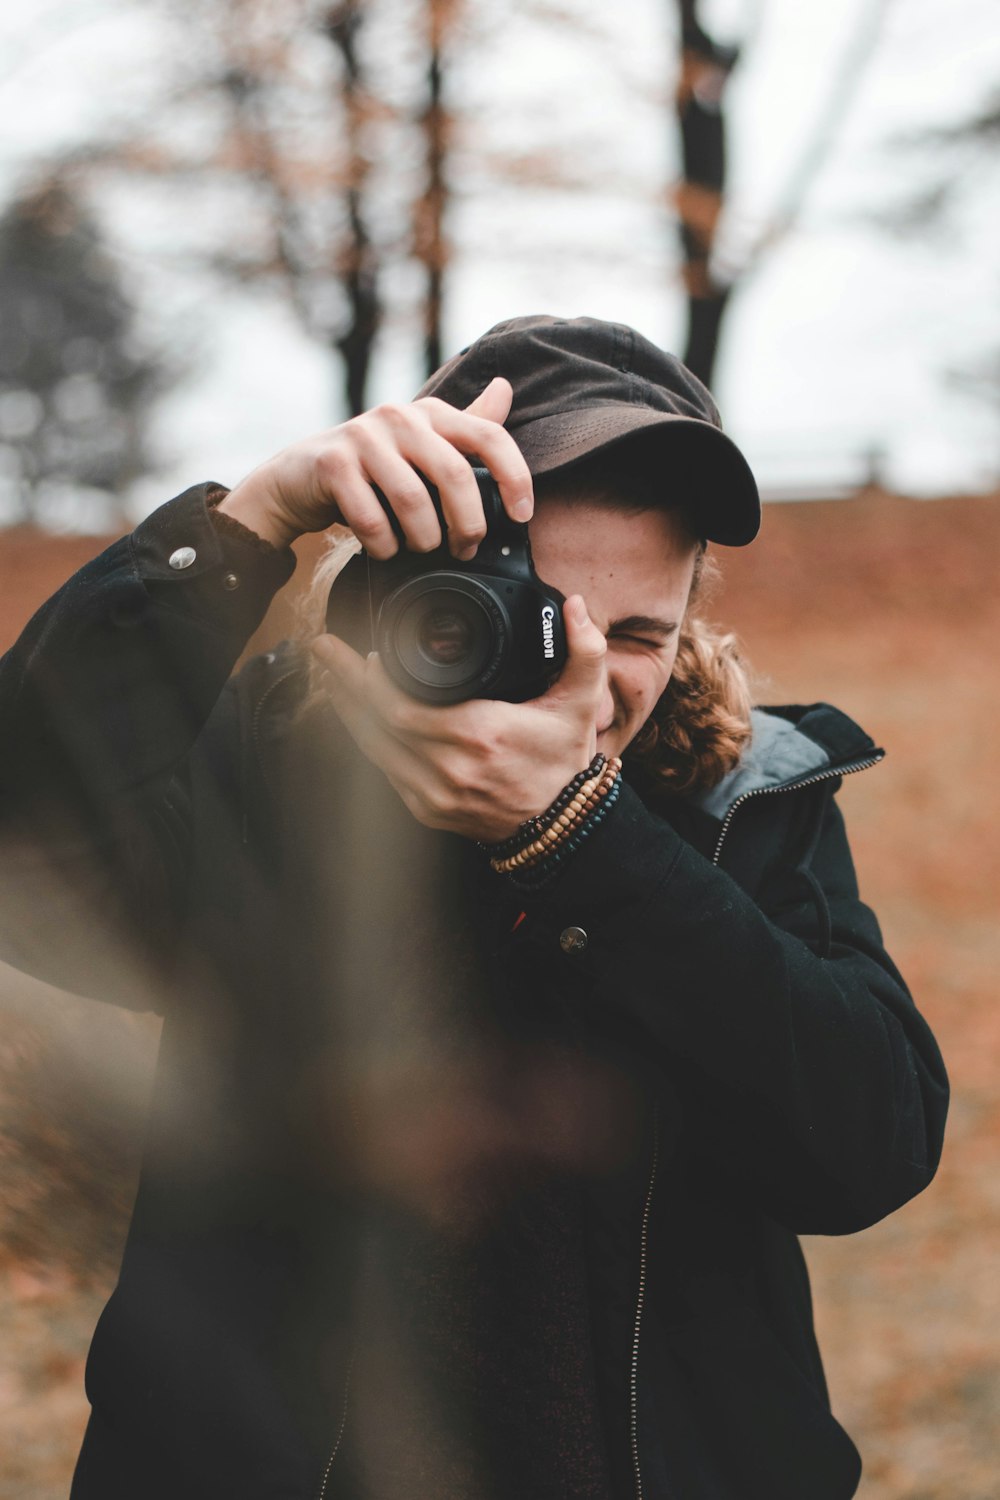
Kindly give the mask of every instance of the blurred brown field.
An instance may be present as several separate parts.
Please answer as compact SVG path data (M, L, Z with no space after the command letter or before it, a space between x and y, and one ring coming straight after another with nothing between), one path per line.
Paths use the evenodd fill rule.
M1000 1063L1000 1006L994 997L1000 964L1000 782L992 767L1000 731L996 662L1000 625L1000 495L917 502L869 490L848 501L770 505L761 540L747 552L722 555L725 576L710 609L714 617L736 629L755 668L762 702L830 700L858 719L889 752L885 765L848 779L842 792L864 893L880 914L888 943L938 1034L952 1074L954 1098L944 1165L928 1193L862 1236L807 1242L834 1406L865 1455L864 1500L996 1500L1000 1425L1000 1103L994 1085ZM82 1369L92 1328L113 1281L134 1186L156 1044L156 1021L66 996L6 969L0 975L0 1193L5 1207L0 1242L0 1305L6 1334L0 1352L0 1500L55 1500L65 1496L86 1413ZM6 647L47 593L103 545L99 538L56 538L18 528L0 538L0 645ZM255 643L278 639L288 628L287 601L279 601Z

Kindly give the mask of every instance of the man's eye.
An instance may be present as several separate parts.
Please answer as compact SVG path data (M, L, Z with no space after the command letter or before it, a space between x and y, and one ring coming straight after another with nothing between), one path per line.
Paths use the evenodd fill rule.
M666 642L662 640L655 640L634 635L628 634L624 634L613 637L614 640L625 641L643 647L657 651L664 649Z

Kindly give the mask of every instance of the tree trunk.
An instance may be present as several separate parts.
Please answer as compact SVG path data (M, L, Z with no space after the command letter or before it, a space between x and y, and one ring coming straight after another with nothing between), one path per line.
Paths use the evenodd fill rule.
M357 53L357 34L362 21L363 0L343 0L326 12L325 29L328 37L341 56L344 69L343 97L346 120L348 177L345 194L349 238L341 259L341 276L349 314L344 330L334 341L343 361L344 388L348 410L354 416L365 409L368 376L373 346L380 322L380 309L377 253L370 239L364 213L364 192L371 167L364 149L364 131L367 100Z
M426 0L426 29L428 50L426 105L419 122L425 143L426 177L424 190L414 204L413 229L413 250L425 271L424 336L424 363L426 376L431 375L443 362L442 333L443 299L448 250L444 226L449 194L446 173L449 123L444 99L445 49L455 16L456 0Z
M675 102L682 147L683 180L675 193L683 255L683 279L687 295L688 325L684 362L706 385L711 386L729 287L713 278L710 260L724 194L726 162L722 95L730 73L738 58L737 48L716 45L697 20L697 0L678 0L681 28L681 63Z

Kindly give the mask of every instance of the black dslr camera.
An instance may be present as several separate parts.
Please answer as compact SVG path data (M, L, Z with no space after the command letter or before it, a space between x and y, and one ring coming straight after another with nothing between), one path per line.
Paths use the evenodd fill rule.
M539 579L533 568L527 525L512 521L504 510L496 483L487 470L474 468L484 507L488 531L471 563L462 563L449 554L446 541L430 554L406 550L402 529L384 496L376 490L401 546L394 557L382 562L362 554L351 559L332 586L326 617L327 628L363 653L376 649L389 676L410 695L431 704L450 704L477 697L520 702L542 695L566 661L562 594ZM445 530L438 491L428 483L428 488Z

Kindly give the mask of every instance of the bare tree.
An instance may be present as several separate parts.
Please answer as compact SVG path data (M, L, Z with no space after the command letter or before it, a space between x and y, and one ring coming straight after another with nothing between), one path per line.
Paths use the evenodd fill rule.
M310 0L292 8L278 0L181 0L176 13L199 43L175 64L175 83L141 129L76 149L72 165L95 181L141 177L232 195L241 204L240 232L193 254L231 284L278 286L309 336L336 354L345 404L352 414L365 407L373 349L383 321L387 269L413 258L424 271L419 319L426 368L435 368L442 358L442 324L448 256L445 228L452 127L446 100L448 57L462 13L461 0L418 0L377 8L362 0ZM396 10L397 49L386 57L374 41Z
M379 285L379 256L368 229L365 212L365 194L371 171L371 159L366 149L365 135L369 111L368 93L358 55L358 36L362 21L362 0L341 0L328 8L324 23L325 33L341 58L343 111L345 115L347 168L344 189L348 229L340 252L339 267L349 312L343 328L334 339L344 362L347 409L355 414L364 409L371 355L380 320Z
M445 277L449 255L444 223L449 198L447 167L451 130L451 122L445 99L446 49L455 32L461 0L425 0L424 13L426 48L426 98L418 123L424 142L426 169L424 188L415 198L413 213L413 252L425 271L424 364L426 375L432 374L443 361L442 328Z
M764 229L743 250L738 262L721 266L714 255L720 218L725 204L726 172L725 127L723 104L726 84L741 55L741 48L712 40L699 21L699 0L677 0L681 54L675 103L682 145L683 178L675 194L683 253L683 277L689 310L685 362L707 384L711 386L725 313L734 290L745 284L772 247L794 229L836 143L876 47L891 0L871 0L860 8L817 117L803 136L802 145L782 189L764 219Z
M739 55L738 48L716 43L699 23L696 0L678 0L681 54L675 100L681 143L683 176L674 196L683 255L682 275L687 301L688 323L684 362L707 385L711 385L721 325L731 287L713 272L711 257L723 201L726 170L725 138L722 105L725 86Z
M0 449L6 456L4 468L18 496L21 519L37 520L41 498L53 485L66 484L104 492L115 520L124 520L123 497L130 483L151 467L146 428L153 400L167 387L174 375L162 358L142 349L136 337L134 310L98 225L68 180L57 177L45 180L9 205L0 222L0 301L4 308L4 335L0 343Z
M194 200L206 189L236 207L235 234L228 224L189 254L230 284L279 287L308 335L332 351L339 363L345 404L351 413L363 409L372 352L381 318L380 278L385 249L370 228L370 194L374 163L385 146L380 138L391 113L369 85L361 49L368 9L360 0L319 0L290 10L278 0L182 0L179 17L199 43L173 62L174 83L140 128L83 145L72 153L72 166L94 184L143 178L179 186Z

